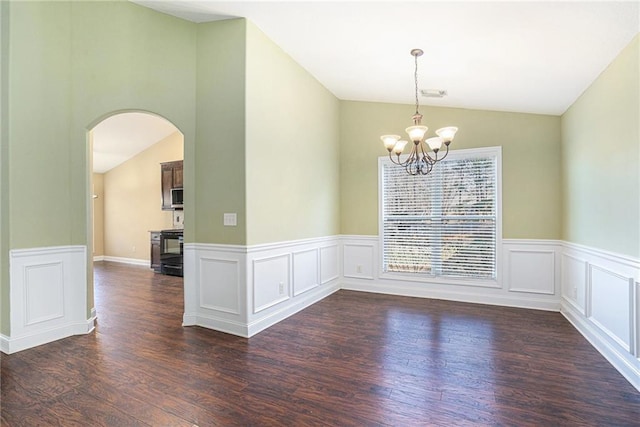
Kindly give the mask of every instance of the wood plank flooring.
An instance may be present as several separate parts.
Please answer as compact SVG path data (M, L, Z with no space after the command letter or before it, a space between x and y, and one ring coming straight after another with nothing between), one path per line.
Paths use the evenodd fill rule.
M154 274L144 268L101 262L95 264L95 287L98 322L96 333L69 338L8 356L1 355L1 426L425 426L505 425L510 426L640 426L640 395L559 313L340 291L248 340L198 327L181 327L183 306L182 279Z

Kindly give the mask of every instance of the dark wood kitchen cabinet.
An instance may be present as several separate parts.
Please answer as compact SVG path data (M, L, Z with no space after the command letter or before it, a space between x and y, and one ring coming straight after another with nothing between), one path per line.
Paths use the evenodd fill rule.
M161 163L161 181L162 203L162 210L176 210L172 207L171 192L172 188L183 188L183 162L181 159L180 161L176 161Z
M150 267L156 272L161 272L161 250L160 231L150 231Z

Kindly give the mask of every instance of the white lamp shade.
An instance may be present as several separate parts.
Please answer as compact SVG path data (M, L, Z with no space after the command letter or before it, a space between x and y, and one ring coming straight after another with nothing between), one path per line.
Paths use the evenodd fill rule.
M401 137L398 135L384 135L380 137L386 149L390 152L391 152L398 141Z
M406 131L409 136L410 140L414 141L414 142L422 140L428 129L428 127L419 125L417 125L406 128Z
M431 150L436 151L440 149L444 141L441 137L434 137L430 138L425 141L428 146L429 146Z
M401 154L408 142L409 141L403 140L399 140L395 145L393 149L393 152L398 155Z
M449 126L451 127L446 127L438 129L436 133L444 142L448 142L452 141L458 129L457 127L453 127Z

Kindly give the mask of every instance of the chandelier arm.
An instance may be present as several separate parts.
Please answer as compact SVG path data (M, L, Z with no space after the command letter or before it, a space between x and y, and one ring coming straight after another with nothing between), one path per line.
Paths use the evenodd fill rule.
M440 160L441 161L446 158L449 152L449 146L450 145L446 144L446 151L444 155L444 156L441 157Z
M392 163L402 166L402 162L400 160L400 156L401 155L397 154L397 160L394 159L392 155L392 152L389 152L389 157Z

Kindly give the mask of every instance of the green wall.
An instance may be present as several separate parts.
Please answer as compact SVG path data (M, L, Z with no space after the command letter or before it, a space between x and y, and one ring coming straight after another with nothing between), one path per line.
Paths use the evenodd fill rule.
M461 149L494 146L502 146L503 206L503 238L560 239L561 232L560 137L560 117L553 116L435 107L420 107L421 112L424 116L423 123L429 127L428 136L435 135L434 130L449 125L460 127L451 149ZM341 234L378 235L378 184L377 177L378 157L388 155L380 140L380 135L392 133L404 135L404 129L410 125L414 107L407 105L344 101L341 104L341 124L340 131L341 153Z
M9 207L8 198L9 194L8 179L8 150L9 144L8 92L9 84L8 80L9 26L9 3L5 1L0 1L0 333L6 335L10 333L9 324L9 243L8 238L9 234Z
M10 89L7 104L9 116L8 137L2 148L8 150L10 170L3 183L3 215L8 208L8 245L10 249L68 245L89 245L89 150L87 131L115 111L142 110L158 114L170 120L182 131L185 137L185 162L192 162L195 131L195 75L196 25L125 1L112 2L11 2L9 7L10 19L9 69L8 74ZM8 333L8 301L3 297L3 332ZM92 279L89 274L87 311L93 306ZM8 281L2 280L2 295L8 295ZM5 251L3 260L9 259Z
M246 19L228 20L197 25L197 96L196 115L197 119L196 136L197 140L194 163L194 187L193 200L187 192L187 199L195 203L195 226L198 243L246 244L245 157L245 81ZM223 227L223 213L236 213L238 226L234 227ZM189 226L190 218L185 216L185 228Z
M339 233L339 100L253 25L249 24L247 30L247 132L246 136L247 226L248 244L255 244L335 235Z
M639 64L640 36L636 37L568 110L562 117L562 162L564 199L563 208L563 240L636 257L640 256L640 76Z

